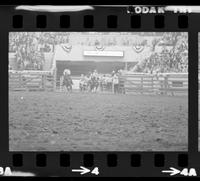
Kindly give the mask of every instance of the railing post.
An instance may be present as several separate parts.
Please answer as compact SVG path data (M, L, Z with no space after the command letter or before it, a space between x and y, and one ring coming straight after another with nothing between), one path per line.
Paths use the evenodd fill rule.
M114 83L112 81L112 93L114 93Z
M57 71L56 66L54 70L53 81L53 90L56 91L56 77Z
M22 78L21 73L18 74L19 78L19 88L22 88Z
M45 75L42 75L42 89L45 90L45 85L44 87L45 83Z
M44 85L44 89L46 92L46 86L47 74L45 74L44 77L44 83L43 81Z
M168 91L168 89L167 91L168 87L168 77L169 76L165 75L164 80L164 87L165 91L164 92L166 96Z
M142 74L141 81L141 92L143 95L143 76Z
M60 78L60 92L62 92L62 75Z
M151 83L152 93L154 90L154 75L151 75Z

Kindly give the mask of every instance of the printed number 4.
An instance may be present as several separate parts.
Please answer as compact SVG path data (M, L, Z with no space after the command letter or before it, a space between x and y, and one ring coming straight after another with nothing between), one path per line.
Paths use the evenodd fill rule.
M99 171L98 167L95 167L92 171L91 173L97 175L99 175Z

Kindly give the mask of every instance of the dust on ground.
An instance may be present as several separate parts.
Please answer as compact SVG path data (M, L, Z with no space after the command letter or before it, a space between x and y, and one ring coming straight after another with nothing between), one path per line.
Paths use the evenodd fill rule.
M122 95L91 93L73 93L69 94L58 92L9 92L9 150L12 151L187 151L188 147L188 96L183 96L146 95Z

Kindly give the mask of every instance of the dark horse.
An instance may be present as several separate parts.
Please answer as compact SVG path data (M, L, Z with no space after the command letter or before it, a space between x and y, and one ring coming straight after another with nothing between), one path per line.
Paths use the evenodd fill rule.
M70 76L71 75L65 74L63 77L63 86L64 86L68 89L66 90L71 92L72 90L73 81L72 80Z
M96 92L98 88L99 85L99 81L97 77L92 76L89 81L89 87L91 92Z

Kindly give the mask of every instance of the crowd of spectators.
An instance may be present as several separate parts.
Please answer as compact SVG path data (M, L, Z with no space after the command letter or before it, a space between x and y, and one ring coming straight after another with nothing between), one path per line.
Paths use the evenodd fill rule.
M13 32L9 34L9 52L14 52L16 57L17 67L17 69L22 70L43 70L44 60L45 62L44 53L49 52L53 52L56 44L59 44L68 42L68 37L66 33L65 34L58 32L59 33L45 32L44 33L38 32Z
M158 54L159 53L155 53L148 58L143 61L135 66L133 70L133 71L137 72L150 73L161 73L170 72L183 73L187 73L188 71L188 60L187 60L183 57L182 59L182 57L175 59L168 54L163 56Z
M135 72L154 73L161 73L170 72L183 73L187 73L188 71L188 47L187 36L176 34L178 35L173 36L167 33L165 38L164 36L162 40L161 38L157 43L163 44L162 47L163 48L161 52L156 52L152 53L149 57L138 63L138 64L131 70ZM167 50L166 45L170 44L171 48L172 49L168 49Z

